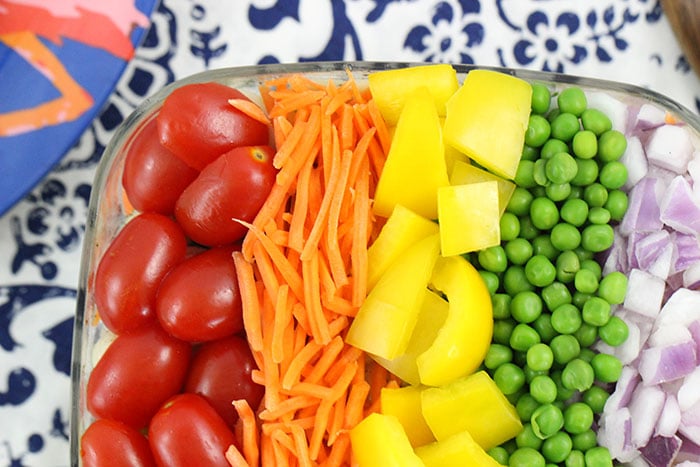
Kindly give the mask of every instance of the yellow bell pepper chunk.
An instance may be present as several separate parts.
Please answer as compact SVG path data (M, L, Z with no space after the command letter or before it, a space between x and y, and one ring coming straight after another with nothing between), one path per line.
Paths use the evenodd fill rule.
M416 361L419 355L426 351L434 342L440 329L444 324L447 317L449 306L447 301L431 290L425 289L421 307L415 326L408 345L404 353L391 360L384 359L374 356L375 361L407 383L418 386L421 382Z
M439 115L444 116L447 101L459 87L456 71L450 64L436 64L373 72L368 77L368 83L373 98L388 125L396 124L407 99L418 87L424 86L428 88L433 101Z
M443 440L434 442L426 445L417 447L415 451L427 467L498 467L502 465L487 454L485 450L478 445L467 431L462 431Z
M469 163L469 158L462 152L453 147L445 142L444 132L444 125L445 119L441 117L441 122L443 130L443 139L444 145L446 165L448 175L452 174L454 167L454 162L459 161L465 163ZM452 184L456 184L451 182L450 182Z
M382 388L380 397L381 399L381 413L396 417L403 427L412 446L421 446L436 441L424 418L420 409L422 387L416 386L405 386L398 388Z
M421 301L439 254L439 234L435 234L417 242L406 250L407 251L392 263L370 292L358 311L347 333L346 342L367 352L386 359L392 359L404 352L408 344L420 311Z
M458 255L487 248L500 244L500 215L498 183L494 181L467 184L442 187L438 189L438 219L440 227L441 245L441 252L443 256Z
M423 463L415 453L399 421L395 417L378 413L372 413L355 426L350 432L351 445L355 461L359 467L423 467Z
M459 160L455 160L452 165L452 170L450 173L450 185L456 185L469 184L473 183L491 181L496 181L498 185L498 193L499 215L503 214L512 195L516 186L513 182L479 168L467 162Z
M428 219L435 219L437 215L437 188L449 185L441 127L438 115L429 92L424 86L409 95L400 116L386 161L376 187L373 209L378 216L389 217L395 205L400 204Z
M475 371L482 362L490 345L493 332L493 313L490 295L481 276L473 266L462 256L440 257L435 265L431 279L432 286L446 295L449 306L447 316L434 341L428 349L417 357L416 362L422 384L430 386L444 385Z
M411 245L424 238L438 233L439 229L436 223L417 214L402 205L397 204L375 240L367 250L368 284L368 290L371 290L388 267L394 261Z
M445 141L461 151L487 169L507 179L514 178L521 155L529 119L532 89L529 83L519 78L507 74L489 70L473 70L468 73L461 87L447 103L447 114L445 124Z
M421 404L425 420L438 441L445 440L462 431L468 431L476 443L486 451L516 436L523 428L516 410L499 389L489 375L483 370L469 376L461 378L445 386L425 389L421 394Z

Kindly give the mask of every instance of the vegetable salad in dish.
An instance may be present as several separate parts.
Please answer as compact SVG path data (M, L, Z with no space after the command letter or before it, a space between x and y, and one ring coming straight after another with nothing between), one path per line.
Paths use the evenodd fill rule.
M468 69L442 64L356 71L350 67L324 78L292 71L266 76L242 87L215 79L186 82L167 92L122 140L110 187L120 212L102 212L119 224L101 226L103 241L90 246L84 321L91 351L79 365L77 452L83 465L104 465L106 460L123 459L130 465L311 465L408 466L687 465L700 461L700 320L697 284L700 279L700 193L694 181L700 162L699 130L660 103L642 97L498 69Z

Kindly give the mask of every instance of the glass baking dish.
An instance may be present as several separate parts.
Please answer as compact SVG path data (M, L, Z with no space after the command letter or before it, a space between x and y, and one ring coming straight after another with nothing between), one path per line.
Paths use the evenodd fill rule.
M98 318L92 293L94 276L99 260L119 230L129 219L125 209L123 189L121 183L124 166L125 148L131 137L152 119L168 94L178 87L190 83L216 81L236 88L260 104L258 86L269 79L286 74L301 73L312 79L324 83L331 79L339 83L348 79L347 71L351 71L356 81L361 85L365 84L369 74L376 71L410 66L418 64L383 62L329 62L325 63L280 64L230 68L207 71L175 82L144 101L119 127L106 149L97 170L91 196L86 226L77 303L72 353L72 407L70 439L72 465L80 465L80 436L93 419L86 407L85 392L88 378L96 360L109 342L109 334ZM514 75L530 82L545 84L553 93L569 85L579 86L589 95L597 94L609 96L637 111L642 104L650 104L690 128L697 149L700 138L700 118L681 105L656 92L627 84L561 74L501 68L487 68ZM485 67L454 65L460 82L472 70Z

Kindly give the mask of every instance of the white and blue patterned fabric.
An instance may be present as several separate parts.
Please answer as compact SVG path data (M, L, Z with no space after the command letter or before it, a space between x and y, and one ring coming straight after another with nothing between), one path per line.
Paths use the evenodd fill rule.
M100 155L115 129L142 100L171 81L209 68L277 62L351 60L467 63L554 71L626 82L650 88L671 97L697 113L700 109L700 83L681 51L657 0L599 0L595 2L568 0L162 0L151 17L151 27L103 109L63 159L28 195L0 218L0 466L69 466L68 442L70 407L70 352L81 249L91 184Z

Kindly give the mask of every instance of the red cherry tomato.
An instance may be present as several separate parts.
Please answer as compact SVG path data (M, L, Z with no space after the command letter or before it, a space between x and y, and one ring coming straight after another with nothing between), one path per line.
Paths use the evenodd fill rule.
M132 205L138 210L144 212L155 212L168 215L173 213L175 204L182 191L197 177L198 171L190 167L159 143L156 120L152 119L137 133L131 142L126 155L122 181L127 196Z
M210 404L201 396L189 393L176 395L164 405L156 414L150 423L148 437L157 465L170 467L215 466L230 467L225 457L225 453L229 446L237 443L234 434Z
M182 389L188 369L191 355L191 345L169 335L158 325L144 327L118 336L105 352L92 371L88 381L86 394L87 408L97 418L105 418L117 420L138 429L146 425L150 419L164 402Z
M238 336L234 336L204 344L195 352L185 384L185 391L202 395L228 424L233 430L238 417L237 412L231 402L235 400L245 399L254 412L260 403L264 393L264 387L252 381L251 374L252 370L257 368L246 339Z
M144 213L134 218L122 228L108 248L100 261L94 280L94 294L98 312L106 327L117 334L140 327L154 320L154 310L156 293L162 279L169 270L185 258L187 242L181 228L172 220L162 215L153 213Z
M236 147L205 167L199 175L184 191L176 203L175 216L189 237L196 242L209 246L222 245L238 241L248 231L244 226L232 220L233 218L251 222L267 198L275 182L276 170L272 165L273 151L269 146Z
M162 281L156 299L156 314L164 329L177 338L192 342L200 342L218 339L229 336L243 330L242 308L235 267L232 257L233 246L227 246L206 250L187 259L174 268Z
M165 100L157 118L159 135L161 143L191 167L200 170L219 156L233 147L263 144L269 144L269 130L268 126L244 114L228 103L229 99L248 99L240 91L219 83L210 82L186 85L174 90Z
M147 439L138 431L118 421L105 419L101 419L94 422L86 429L81 438L80 455L84 467L148 467L156 465Z

